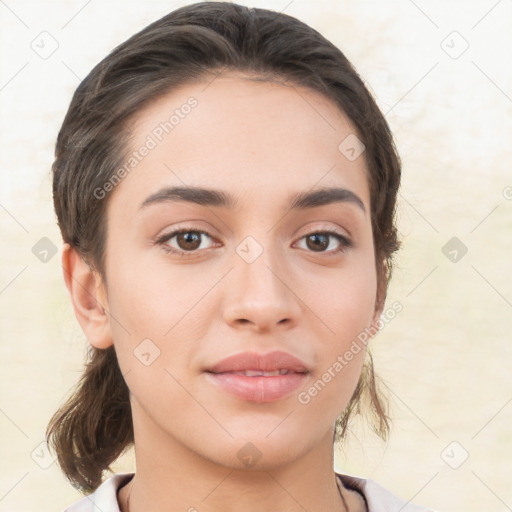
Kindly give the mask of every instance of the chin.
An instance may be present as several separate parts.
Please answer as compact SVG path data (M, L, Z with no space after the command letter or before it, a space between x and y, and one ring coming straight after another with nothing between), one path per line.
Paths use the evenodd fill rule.
M289 428L283 428L278 434L275 427L279 423L274 423L273 430L254 430L250 435L245 431L240 431L240 436L231 431L234 437L228 439L227 435L220 439L208 438L208 445L203 447L201 455L216 464L239 470L274 470L291 463L305 454L317 444L317 439L306 439L304 430L299 424L294 432Z

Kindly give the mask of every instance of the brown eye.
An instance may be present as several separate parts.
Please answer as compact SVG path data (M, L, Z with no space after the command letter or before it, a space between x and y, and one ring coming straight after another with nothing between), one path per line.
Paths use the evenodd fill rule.
M183 228L164 235L157 240L156 243L161 246L166 252L178 254L182 256L191 256L209 247L201 247L205 238L212 240L210 235L203 231L193 229Z
M176 235L176 240L177 244L181 249L186 250L195 250L199 248L201 240L201 235L196 232L186 231L188 232L183 232Z
M315 233L307 236L306 239L306 243L308 247L315 251L322 250L326 249L329 245L329 236L324 234Z
M306 240L306 249L318 253L324 253L327 255L335 254L353 246L353 244L348 238L341 234L334 231L320 231L318 232L311 233L302 238ZM333 239L337 241L333 244L331 242ZM330 246L332 248L328 250Z

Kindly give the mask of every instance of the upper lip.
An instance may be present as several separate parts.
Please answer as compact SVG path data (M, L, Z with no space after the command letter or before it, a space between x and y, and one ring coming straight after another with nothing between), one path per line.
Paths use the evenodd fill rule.
M309 371L306 364L296 357L286 352L280 351L274 351L266 354L261 354L254 352L246 352L233 355L224 359L207 369L208 372L219 373L231 372L249 370L268 371L272 371L284 369L298 373L305 373Z

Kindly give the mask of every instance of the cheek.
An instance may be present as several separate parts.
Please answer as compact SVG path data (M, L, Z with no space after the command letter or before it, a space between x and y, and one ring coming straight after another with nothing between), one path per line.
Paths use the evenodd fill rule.
M185 372L200 344L195 342L207 335L209 313L216 310L211 303L208 293L219 279L216 275L206 272L200 274L189 269L184 265L149 264L126 257L125 261L113 266L109 269L109 295L108 300L113 338L122 372L133 371L132 380L136 377L144 382L157 378L170 377L164 373L165 368L178 377ZM198 322L198 316L205 321ZM151 366L151 372L145 366Z
M328 358L326 364L330 367L342 357L343 373L345 378L357 381L363 362L368 338L367 333L374 316L377 287L375 270L370 266L363 265L357 270L352 270L337 287L335 282L330 285L329 294L323 296L322 300L326 314L325 321L330 327L333 332L326 338L327 342L324 351Z
M167 265L163 262L148 261L138 255L130 256L126 254L126 259L110 269L110 279L112 292L109 296L109 304L113 316L140 336L162 338L177 322L187 314L193 304L215 282L209 283L208 274L203 274L200 278L187 271L185 266L175 265Z
M318 306L318 315L330 329L331 338L338 339L342 345L370 325L374 316L377 290L377 280L373 261L368 258L364 258L367 262L361 260L358 265L354 265L341 272L336 279L329 279L322 284L311 298L312 303Z
M377 287L375 271L370 258L365 258L344 273L340 272L337 280L324 281L323 286L315 287L315 292L308 295L308 301L316 306L315 313L317 318L323 326L323 335L318 338L317 354L319 358L318 368L309 386L298 396L299 402L309 410L315 411L314 417L320 414L334 421L347 405L357 385L361 372L369 338L368 334L374 314Z

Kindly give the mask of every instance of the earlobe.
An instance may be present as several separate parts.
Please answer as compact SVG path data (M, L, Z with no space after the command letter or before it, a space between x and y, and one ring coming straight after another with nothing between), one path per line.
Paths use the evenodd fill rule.
M76 317L87 339L91 345L99 349L104 349L114 344L107 309L105 288L100 275L90 267L70 244L65 242L62 255L62 262L64 278L73 306Z

